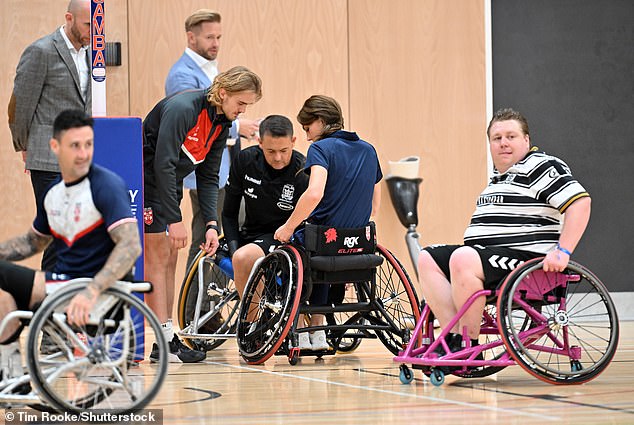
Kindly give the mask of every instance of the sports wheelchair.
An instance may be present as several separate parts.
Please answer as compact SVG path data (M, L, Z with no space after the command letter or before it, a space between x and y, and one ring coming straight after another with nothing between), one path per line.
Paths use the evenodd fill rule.
M243 359L250 364L261 364L274 354L287 355L290 364L295 365L302 354L320 356L354 349L363 338L378 338L394 355L403 349L409 340L411 331L419 317L419 302L414 288L402 264L385 248L376 244L374 222L362 228L343 229L307 224L304 230L304 243L294 242L281 246L256 263L252 271L240 303L237 331L238 348ZM330 348L318 351L299 349L299 333L325 329ZM311 306L308 302L313 286L320 284L331 284L329 306ZM325 314L327 323L322 326L300 326L310 314Z
M219 248L214 256L208 256L201 249L187 271L179 292L177 317L181 331L178 334L190 348L204 351L208 351L218 347L228 339L236 336L236 327L239 303L239 295L233 281L233 271L228 246L222 237Z
M428 305L424 305L406 349L393 359L400 364L400 381L408 385L415 377L407 364L411 364L414 369L421 369L435 386L442 385L448 373L464 378L475 378L489 376L509 366L518 364L529 373L544 381L556 384L581 384L598 376L608 365L616 352L619 333L619 324L615 308L608 291L600 280L586 268L570 260L567 269L560 273L543 272L542 257L526 262L509 274L495 290L481 290L471 296L457 314L441 332L436 329L435 318ZM413 266L416 271L418 254L422 248L419 242L417 208L421 179L392 175L386 179L390 196L399 220L407 230L405 239ZM486 297L478 346L465 345L458 352L451 352L445 338L465 312L480 297Z
M217 348L228 339L236 337L236 326L238 317L239 295L235 287L231 262L226 244L221 237L220 247L214 256L207 256L203 250L199 252L187 270L179 292L178 307L179 335L190 348L207 351ZM353 352L361 342L360 338L342 338L339 342L337 351L341 353ZM347 285L344 299L349 302L356 300L355 289ZM352 314L343 312L329 315L331 321L336 320L340 322L345 320Z
M89 279L74 279L63 285L47 296L36 311L14 311L2 319L0 330L4 328L11 319L19 319L28 325L25 356L28 373L25 375L19 351L14 357L2 358L2 376L0 380L0 406L4 408L27 406L44 411L70 412L80 414L85 411L107 409L114 414L136 411L147 405L157 394L167 373L167 343L161 331L161 327L156 317L143 301L136 297L132 292L150 292L151 284L147 282L117 282L100 296L87 324L80 327L69 324L66 320L65 310L72 298L85 287ZM144 322L150 328L161 351L158 362L151 364L139 364L145 353L143 339Z
M490 375L517 363L530 374L546 382L557 384L581 384L598 376L608 365L616 352L619 333L619 324L615 307L604 284L586 268L572 261L562 273L543 272L543 258L537 258L524 263L509 274L495 290L481 290L471 296L457 314L440 333L434 331L434 315L426 304L406 349L393 359L400 364L400 381L409 384L414 376L407 363L422 371L436 387L443 383L447 373L466 378L476 378ZM446 340L448 332L478 297L487 297L481 325L479 345L471 346L469 342L456 352L451 352ZM462 341L470 341L467 336ZM466 336L466 329L461 333Z

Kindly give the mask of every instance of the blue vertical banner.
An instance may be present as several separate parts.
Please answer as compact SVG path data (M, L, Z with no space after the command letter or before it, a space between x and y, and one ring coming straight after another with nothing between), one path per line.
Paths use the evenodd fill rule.
M143 235L144 231L142 214L143 210L143 161L142 120L138 117L104 118L95 117L94 126L95 143L94 148L94 162L109 169L123 178L128 187L131 209L137 220L140 235L143 243ZM143 260L142 255L135 265L135 279L140 280L144 279Z
M137 117L103 118L96 117L94 121L94 162L114 172L123 178L128 188L131 210L137 220L142 245L143 243L144 228L142 215L143 209L143 160L142 119ZM136 359L141 361L144 357L144 320L142 315L135 311L133 317L136 333L137 348ZM144 279L143 253L134 265L134 279L140 281ZM137 294L139 298L143 299L142 294Z
M92 108L92 115L95 117L101 117L106 116L106 60L105 15L105 0L91 0L91 70Z

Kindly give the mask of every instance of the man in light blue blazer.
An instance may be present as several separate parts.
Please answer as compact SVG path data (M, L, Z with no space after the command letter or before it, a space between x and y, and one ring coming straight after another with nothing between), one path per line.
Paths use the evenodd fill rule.
M219 51L222 33L220 13L208 9L200 9L187 18L185 22L185 27L187 38L187 47L184 53L171 68L166 79L165 86L166 97L176 93L193 89L201 89L209 87L218 72L217 56ZM240 135L250 139L254 137L258 129L259 121L240 118L234 121L227 143L227 147L223 153L219 178L218 208L219 226L223 225L220 220L224 196L224 187L228 178L232 154L231 150L240 151ZM200 244L204 242L205 226L198 204L198 198L195 175L192 173L184 179L184 187L189 190L190 197L192 204L192 240L187 260L188 267L198 252Z
M193 57L192 53L196 54L196 52L188 47L187 50L171 68L165 83L165 92L167 96L189 89L202 89L210 86L213 78L218 73L216 60L207 60L199 65ZM200 65L205 66L208 63L209 70L213 77L208 76Z

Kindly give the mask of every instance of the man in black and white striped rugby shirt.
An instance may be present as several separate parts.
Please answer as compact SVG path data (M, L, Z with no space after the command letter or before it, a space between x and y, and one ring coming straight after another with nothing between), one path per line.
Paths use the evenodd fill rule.
M523 261L545 255L544 271L562 271L566 266L589 221L591 200L589 194L572 176L568 167L563 161L531 147L527 120L519 113L510 108L495 112L487 130L491 155L495 168L494 176L479 197L469 225L464 234L464 245L434 245L421 251L418 262L419 274L425 299L443 327L452 319L470 296L478 290L495 288L502 279ZM477 343L485 299L481 297L471 307L446 339L452 352L458 350L462 342L461 331L465 326L473 345Z

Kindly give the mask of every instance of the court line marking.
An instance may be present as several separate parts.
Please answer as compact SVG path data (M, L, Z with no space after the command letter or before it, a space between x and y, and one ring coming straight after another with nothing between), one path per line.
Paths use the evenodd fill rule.
M549 401L567 405L592 408L600 410L605 410L627 414L634 414L634 410L630 409L631 404L628 404L628 408L620 408L602 404L594 404L572 400L570 395L561 396L552 394L523 394L506 390L502 390L498 388L476 388L477 384L459 383L454 384L460 388L476 389L480 391L491 392L498 394L510 395L516 397L520 397L545 401ZM588 394L589 397L594 397L602 393L595 393L593 394ZM607 394L614 395L618 393L611 391L602 394ZM627 391L623 393L628 393L631 391Z
M283 373L255 368L247 366L235 365L221 362L207 361L206 364L211 364L229 367L235 369L245 370L307 381L339 386L349 388L374 392L385 394L409 397L409 398L422 399L434 402L449 404L476 409L505 413L515 415L525 416L547 420L560 420L560 417L520 411L512 409L508 409L488 406L484 405L445 399L402 392L382 389L327 380L319 378L313 378L295 374Z

